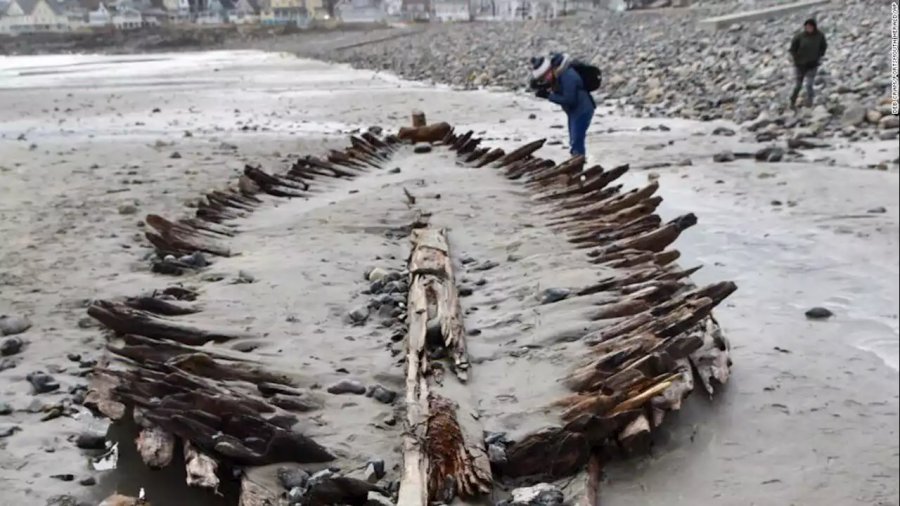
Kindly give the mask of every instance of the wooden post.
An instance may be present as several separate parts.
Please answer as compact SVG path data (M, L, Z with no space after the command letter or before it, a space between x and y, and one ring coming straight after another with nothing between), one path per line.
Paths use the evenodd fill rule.
M426 117L424 112L417 110L412 112L412 124L413 128L417 128L426 126L427 122L426 121Z

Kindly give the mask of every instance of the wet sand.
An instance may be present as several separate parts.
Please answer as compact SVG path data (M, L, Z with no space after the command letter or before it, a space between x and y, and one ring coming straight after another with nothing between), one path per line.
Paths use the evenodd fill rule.
M41 504L51 495L67 493L94 498L114 488L129 492L147 483L89 471L84 457L67 439L90 423L88 414L38 423L39 415L24 411L35 397L48 404L63 399L64 392L33 396L24 375L38 368L54 374L65 390L84 381L66 354L98 355L104 341L99 329L82 321L86 301L159 288L169 281L147 273L147 247L137 223L147 212L175 216L201 192L221 185L250 162L275 171L290 162L289 155L315 153L337 146L351 130L377 124L390 128L407 124L410 109L424 109L429 117L496 134L491 144L506 148L541 136L564 142L563 116L550 105L503 93L458 93L275 54L236 52L127 57L61 56L0 60L0 264L0 314L25 313L34 321L16 367L0 372L0 397L17 411L0 419L24 430L0 441L0 504ZM733 344L734 378L712 404L695 395L680 416L668 420L651 457L608 468L602 501L611 505L777 504L890 505L898 504L898 252L898 173L860 170L868 164L896 158L899 148L886 142L809 154L835 158L833 167L815 163L711 163L714 151L742 149L740 137L708 137L716 123L597 117L589 141L591 161L610 167L624 162L637 166L691 158L694 165L632 172L624 184L641 185L650 174L662 178L663 219L694 211L701 223L678 240L684 266L703 263L697 282L733 279L740 288L716 314ZM348 327L345 312L364 302L362 272L381 261L399 268L406 246L379 233L403 217L402 187L443 197L429 203L450 228L453 253L498 261L485 289L462 301L464 307L498 305L496 310L471 313L465 323L486 336L469 347L477 368L490 371L512 338L519 345L546 342L577 321L578 307L536 313L525 311L537 287L566 285L582 272L568 270L557 239L520 211L522 198L498 181L473 179L472 173L443 173L410 160L398 173L327 189L321 200L273 207L249 217L230 247L248 254L215 263L226 280L204 284L205 317L280 339L289 346L257 349L275 363L325 386L346 374L400 389L397 359L387 349L389 336L373 326ZM372 431L367 424L390 413L383 405L330 399L313 434L338 447L350 462L372 454L396 463L397 431ZM528 411L529 398L518 398L515 411L501 407L518 381L536 383L534 404L553 395L561 364L537 352L531 365L505 377L477 378L473 385L487 430L517 430L504 413ZM101 490L87 491L48 476L60 473L99 477ZM837 313L829 322L809 322L802 312L821 304ZM228 285L240 269L255 275L255 284ZM541 151L558 160L564 157L562 144ZM640 127L664 123L671 131L639 132ZM125 205L135 205L136 214L119 214ZM275 260L290 257L290 268Z

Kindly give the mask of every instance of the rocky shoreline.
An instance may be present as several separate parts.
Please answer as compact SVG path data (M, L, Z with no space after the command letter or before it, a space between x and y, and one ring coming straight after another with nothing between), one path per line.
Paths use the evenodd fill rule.
M733 121L748 126L759 142L797 138L842 138L852 141L897 138L898 118L890 113L889 9L874 0L855 0L820 7L819 11L736 25L718 32L706 31L697 22L706 17L748 8L720 3L703 7L620 13L600 12L561 20L500 23L475 23L434 25L406 37L341 49L298 47L290 49L304 56L350 64L358 68L389 71L409 79L442 83L465 89L490 87L522 91L527 80L528 57L550 51L564 51L601 67L605 78L597 98L620 111L634 116ZM818 75L816 107L791 111L787 104L794 74L786 52L791 37L808 16L815 16L828 38L829 50Z

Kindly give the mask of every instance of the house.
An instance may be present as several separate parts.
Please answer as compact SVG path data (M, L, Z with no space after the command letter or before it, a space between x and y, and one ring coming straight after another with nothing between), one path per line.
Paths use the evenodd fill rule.
M95 10L90 11L88 14L88 27L97 28L110 25L112 24L112 15L106 6L102 3L100 3Z
M123 30L129 30L138 29L143 26L143 17L140 11L130 5L119 4L112 13L111 22L116 29Z
M10 33L51 32L70 31L69 18L65 11L65 5L57 0L13 0L7 5L0 18L0 32Z
M432 5L432 19L444 22L453 21L469 21L472 17L472 9L471 0L433 0Z
M304 25L309 22L309 17L304 0L268 0L268 5L261 7L260 14L260 22L264 25Z
M256 0L238 0L227 13L227 17L230 23L240 24L259 23L259 5Z
M401 9L402 17L412 21L426 21L431 19L431 5L430 0L402 0Z
M161 3L155 5L156 8L160 8L166 12L168 22L172 23L185 22L190 20L191 16L191 4L189 0L161 0Z
M378 23L383 22L387 19L387 14L382 0L340 0L335 8L335 15L344 23L350 24L357 23Z
M231 4L227 5L223 3L223 0L208 0L204 9L197 13L195 20L196 24L211 25L217 25L226 23L228 19L227 12L231 6Z

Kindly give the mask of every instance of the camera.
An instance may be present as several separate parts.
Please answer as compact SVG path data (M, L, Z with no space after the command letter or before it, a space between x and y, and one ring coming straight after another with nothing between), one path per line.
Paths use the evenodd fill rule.
M529 83L530 90L535 92L540 91L550 91L552 85L546 80L538 78L532 78Z

